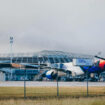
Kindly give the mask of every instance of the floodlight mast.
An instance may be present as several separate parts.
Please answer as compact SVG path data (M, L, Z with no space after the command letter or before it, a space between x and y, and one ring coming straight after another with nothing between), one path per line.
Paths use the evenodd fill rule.
M13 41L13 37L11 35L10 40L10 63L12 64L13 52L12 51ZM12 73L12 68L11 70L11 81L13 76Z

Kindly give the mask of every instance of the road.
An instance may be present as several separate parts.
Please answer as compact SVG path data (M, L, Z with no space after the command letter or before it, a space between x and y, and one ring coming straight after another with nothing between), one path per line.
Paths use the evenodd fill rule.
M40 81L42 82L31 81L27 81L26 84L27 87L56 87L57 83L55 82L48 82ZM0 87L23 87L24 85L24 81L8 81L4 82L0 82ZM64 86L66 87L77 86L75 87L80 86L86 86L86 82L59 82L59 86ZM105 82L89 82L89 86L105 86Z

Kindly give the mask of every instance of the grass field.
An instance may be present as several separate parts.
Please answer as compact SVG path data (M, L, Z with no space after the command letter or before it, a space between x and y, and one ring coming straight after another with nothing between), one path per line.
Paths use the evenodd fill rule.
M27 87L26 90L26 94L27 98L50 98L50 97L52 98L57 96L57 91L56 87ZM86 91L86 87L60 87L59 90L59 97L85 97L87 95ZM22 87L0 87L0 99L13 98L23 98L24 96L24 88ZM104 96L105 94L105 87L89 87L89 96Z
M26 94L27 98L28 99L24 100L24 88L22 87L0 87L0 105L105 105L105 87L89 87L89 97L86 97L86 87L60 87L59 90L59 97L56 96L56 87L28 87L26 88L27 92Z
M57 99L56 98L52 99L43 99L37 100L35 99L31 100L33 99L22 100L24 99L19 99L15 100L17 99L4 100L0 100L0 105L105 105L105 97L94 97L90 98L71 98Z

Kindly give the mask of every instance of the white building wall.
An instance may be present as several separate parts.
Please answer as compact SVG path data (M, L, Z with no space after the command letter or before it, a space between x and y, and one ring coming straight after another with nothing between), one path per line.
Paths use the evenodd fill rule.
M5 73L4 73L0 71L0 81L5 81Z

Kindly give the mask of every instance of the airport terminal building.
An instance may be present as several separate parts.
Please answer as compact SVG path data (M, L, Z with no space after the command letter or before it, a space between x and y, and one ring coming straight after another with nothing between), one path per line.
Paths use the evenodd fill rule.
M71 61L75 58L78 58L93 59L93 56L89 55L81 54L72 53L60 51L53 51L43 50L45 51L41 51L36 53L24 53L12 54L12 57L11 54L0 54L0 76L1 74L0 79L1 81L16 80L16 81L20 80L24 80L24 79L32 81L37 79L36 78L39 74L39 77L41 73L46 70L48 69L50 69L45 67L51 64L62 63L60 64L64 63L73 62ZM16 64L26 64L27 68L22 67L16 68L12 68L7 66L11 63ZM29 68L29 65L41 65L36 67L30 66Z

